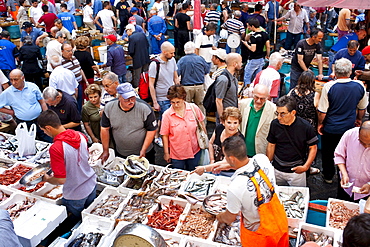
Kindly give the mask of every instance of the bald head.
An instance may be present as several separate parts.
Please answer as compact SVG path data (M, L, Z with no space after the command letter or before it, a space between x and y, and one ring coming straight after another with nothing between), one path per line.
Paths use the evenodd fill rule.
M20 77L24 76L23 72L19 69L15 69L10 72L10 77L12 75L16 76L20 76Z
M172 50L173 48L174 50L174 47L170 42L166 41L162 43L161 47L161 51L163 52L167 52Z
M235 63L239 61L241 59L241 55L237 53L230 53L228 54L227 54L226 58L226 62L227 66L231 66Z
M362 145L366 148L369 148L370 146L370 121L367 121L363 122L360 128L359 136L359 140Z
M257 84L254 88L253 91L254 94L258 94L262 96L263 97L267 98L269 95L269 88L265 85L261 84Z

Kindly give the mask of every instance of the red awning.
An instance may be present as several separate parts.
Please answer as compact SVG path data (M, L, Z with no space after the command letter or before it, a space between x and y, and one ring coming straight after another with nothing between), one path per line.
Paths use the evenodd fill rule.
M331 6L340 8L357 9L370 9L370 0L298 0L298 3L304 6L311 7L322 7Z

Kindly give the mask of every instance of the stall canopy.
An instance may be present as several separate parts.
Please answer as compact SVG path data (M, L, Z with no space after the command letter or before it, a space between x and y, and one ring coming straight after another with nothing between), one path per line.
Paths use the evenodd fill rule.
M339 8L358 9L370 9L370 0L298 0L298 3L303 6L312 7L320 7L331 6Z

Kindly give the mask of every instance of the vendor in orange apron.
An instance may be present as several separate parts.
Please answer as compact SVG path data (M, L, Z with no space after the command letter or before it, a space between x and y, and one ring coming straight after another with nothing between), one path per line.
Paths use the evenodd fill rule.
M244 175L249 177L253 183L256 189L257 197L258 210L260 218L260 225L257 231L251 231L245 228L243 221L243 216L241 213L240 232L242 246L255 247L288 247L289 243L288 226L287 217L283 206L279 200L274 190L273 186L266 175L254 160L254 163L256 170L268 186L272 196L271 201L264 203L264 199L260 191L260 187L253 173L249 173L245 172L237 175Z
M282 205L276 195L272 184L264 171L269 172L273 172L273 168L266 156L262 154L257 154L251 159L248 158L244 139L237 136L233 136L224 140L222 147L226 160L231 167L236 170L228 189L228 195L227 210L217 215L217 220L221 223L230 224L236 220L238 213L241 213L241 218L240 233L242 246L247 247L288 247L289 245L287 216ZM246 228L243 221L249 221L251 228ZM272 179L274 174L268 173ZM264 199L269 197L270 201Z

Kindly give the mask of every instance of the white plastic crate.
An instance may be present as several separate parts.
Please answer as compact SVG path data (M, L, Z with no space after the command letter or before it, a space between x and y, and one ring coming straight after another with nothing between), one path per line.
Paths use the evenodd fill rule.
M2 203L6 203L6 201L10 199L11 195L15 192L14 190L6 186L2 185L0 185L0 191L5 194L9 196L10 197L2 201L0 201L0 205L4 204Z
M114 221L114 219L118 216L122 209L125 201L126 201L128 194L120 193L116 188L109 186L110 187L105 187L105 188L99 196L90 204L88 208L84 209L81 214L83 219L88 216L93 218L108 219ZM102 201L106 199L109 195L112 195L121 196L124 198L122 202L120 204L112 215L108 217L105 217L97 215L92 214L91 211Z
M124 227L129 224L130 224L130 222L124 221L120 221L115 227L113 231L108 235L104 239L102 243L102 246L113 246L114 241L119 231Z
M186 181L187 182L183 182L180 188L178 193L181 194L186 194L190 192L188 192L186 190L190 183L192 183L195 181L200 181L206 179L215 179L215 180L212 186L210 186L209 190L202 196L198 196L198 193L194 192L190 193L193 195L199 199L204 199L205 197L214 193L215 188L217 188L217 176L216 176L206 173L201 176L195 173L193 173L189 175Z
M67 216L67 212L65 206L59 206L51 204L36 198L36 202L33 206L26 211L21 213L18 218L13 221L15 233L17 234L22 245L27 247L32 246L30 247L36 246L58 226ZM16 202L23 201L26 197L31 198L35 198L31 196L26 196L22 194L13 193L10 199L0 206L0 208L5 209L9 206Z
M123 189L123 190L126 189L134 191L136 191L136 189L130 188L127 187L127 185L133 178L128 177L118 188L119 191ZM159 176L161 171L164 168L159 166L153 165L149 165L149 169L148 171L150 172L154 170L158 171L159 172L157 176L152 180L154 180ZM142 191L142 188L140 188L139 191ZM139 179L141 179L140 177Z
M309 198L309 188L307 187L303 187L285 186L276 186L275 189L276 193L281 201L279 194L281 192L286 194L289 196L291 196L298 191L302 192L303 196L304 204L303 217L301 218L296 218L288 217L288 225L293 228L298 228L301 221L302 222L306 222L308 210Z
M205 240L198 238L191 237L185 236L181 241L180 247L188 247L189 245L188 246L189 243L194 244L190 246L198 247L217 247L221 246L219 244L209 240Z
M184 208L182 214L184 214L186 209L188 205L190 206L186 200L179 198L175 198L167 196L162 196L158 197L158 203L161 204L162 209L163 209L169 205L172 200L174 205L176 204ZM149 212L147 216L145 222L144 220L143 224L147 224L148 222L148 216L151 215L159 210L159 205L157 204L155 204ZM177 224L178 226L180 223L180 221L178 221ZM180 214L179 219L181 216Z
M302 229L307 230L311 232L315 232L319 234L323 233L324 234L328 236L333 238L333 247L339 247L338 243L340 232L334 229L330 229L328 228L315 225L301 222L299 225L298 237L297 238L296 245L294 246L299 247L302 245L299 245L299 241L301 237L301 233Z
M357 203L350 202L342 200L331 198L330 199L329 197L327 206L326 223L326 227L334 229L336 229L341 230L330 225L330 220L332 208L332 203L335 202L342 202L346 208L353 210L358 209L359 211L359 204ZM344 222L344 219L343 220Z
M64 245L66 247L81 233L82 233L86 234L91 232L96 233L102 233L103 235L98 244L97 247L102 247L108 245L104 245L105 238L107 238L114 228L114 222L106 219L99 219L86 216L81 224L77 229L73 230L72 234Z
M204 209L201 203L196 203L198 204L192 205L188 204L188 205L185 210L185 211L180 217L179 223L178 224L174 232L174 233L178 233L185 236L190 236L180 233L180 230L182 226L186 221L189 214L192 209L201 209L201 211L205 212L208 214ZM218 222L215 217L215 219L211 226L210 225L211 230L209 234L205 239L211 242L212 242L213 239L217 229ZM200 239L202 238L198 238L194 237L196 239Z
M181 241L184 237L184 235L179 234L171 232L165 231L159 229L155 229L163 238L168 246L175 247L179 247L181 243Z
M63 194L59 197L54 199L46 197L45 198L45 194L51 191L52 194L50 195L54 195L56 196L60 191L61 193L63 189L63 185L53 185L49 183L46 183L43 187L36 191L31 194L35 195L38 198L42 200L46 201L50 203L60 205L62 204L62 200Z

